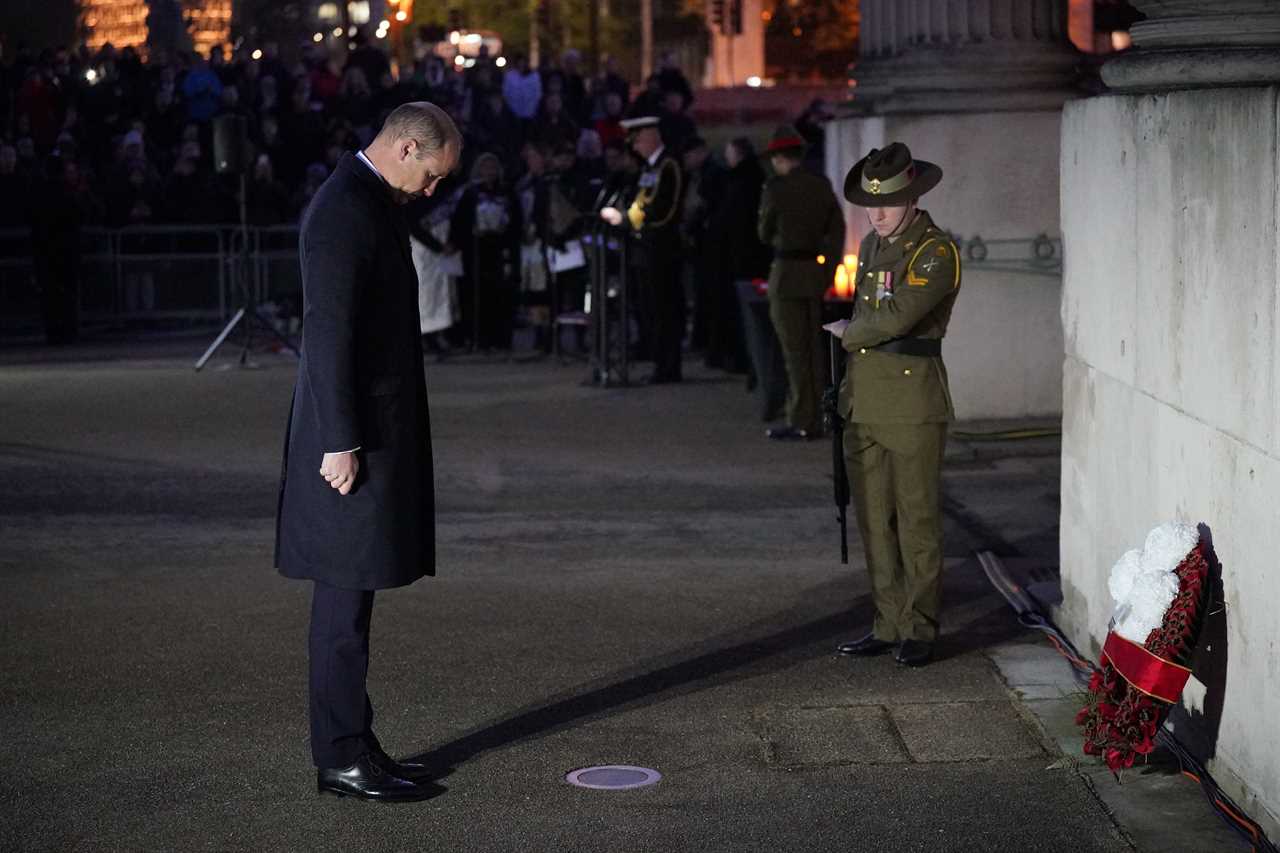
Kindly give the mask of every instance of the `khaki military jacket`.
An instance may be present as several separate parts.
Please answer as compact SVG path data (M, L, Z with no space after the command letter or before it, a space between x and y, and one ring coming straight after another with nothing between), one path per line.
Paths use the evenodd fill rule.
M760 240L774 249L769 279L770 298L797 299L821 299L831 283L843 249L845 226L842 212L828 178L797 167L786 176L775 176L766 183L762 193L758 224ZM818 264L819 255L825 256L826 264Z
M926 212L921 210L904 234L891 244L872 232L861 243L853 297L855 305L853 316L841 339L845 350L849 353L844 380L840 390L840 411L848 421L875 424L915 424L949 422L955 417L943 358L879 352L874 347L902 337L941 339L945 335L961 280L959 252L947 234L936 226Z

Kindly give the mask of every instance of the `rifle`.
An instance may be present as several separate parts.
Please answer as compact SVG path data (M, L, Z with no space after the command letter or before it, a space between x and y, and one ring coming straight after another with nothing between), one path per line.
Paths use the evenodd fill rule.
M832 453L834 500L837 510L837 519L840 526L841 552L841 564L848 564L847 520L847 508L850 502L850 489L844 460L842 437L844 422L839 413L839 392L838 369L843 348L838 338L829 335L831 383L823 394L823 406L825 425L832 438Z

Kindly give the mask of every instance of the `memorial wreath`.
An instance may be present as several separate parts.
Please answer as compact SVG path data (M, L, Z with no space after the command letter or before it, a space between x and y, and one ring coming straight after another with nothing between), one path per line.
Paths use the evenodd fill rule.
M1142 550L1130 550L1115 564L1107 584L1116 606L1101 657L1101 666L1090 677L1088 701L1075 720L1084 730L1084 753L1101 756L1111 770L1117 773L1153 751L1158 730L1172 705L1178 702L1191 671L1188 664L1196 643L1208 585L1208 565L1196 526L1170 522L1151 531Z

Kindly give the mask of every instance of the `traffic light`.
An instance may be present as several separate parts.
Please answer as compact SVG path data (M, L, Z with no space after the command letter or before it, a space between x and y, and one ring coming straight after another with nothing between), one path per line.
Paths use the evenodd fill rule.
M727 34L732 35L741 35L743 31L743 0L729 0L729 10Z
M712 28L722 33L726 33L726 4L727 0L710 0L710 16Z

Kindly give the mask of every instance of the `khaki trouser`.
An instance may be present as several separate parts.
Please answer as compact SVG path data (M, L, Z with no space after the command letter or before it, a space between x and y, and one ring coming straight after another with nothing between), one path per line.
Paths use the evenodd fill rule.
M819 403L823 371L817 337L821 332L821 301L816 299L796 299L770 298L770 316L783 353L789 385L786 407L787 421L792 428L806 430L813 434L820 433L822 424Z
M863 542L875 609L874 634L879 639L894 642L908 639L931 642L937 637L941 594L942 550L942 523L940 507L940 476L948 424L878 424L846 423L843 438L845 461L860 535Z

